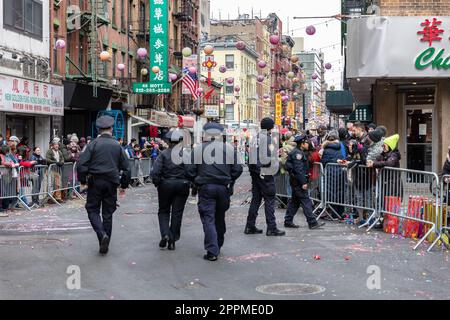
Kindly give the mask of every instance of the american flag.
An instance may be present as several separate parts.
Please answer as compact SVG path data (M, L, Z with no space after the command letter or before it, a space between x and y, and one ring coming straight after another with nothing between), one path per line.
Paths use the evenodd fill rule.
M199 82L196 74L190 74L188 70L188 68L184 68L183 71L184 75L185 74L182 80L184 85L188 88L192 95L195 101L196 100L198 99L198 95L197 91L199 87Z

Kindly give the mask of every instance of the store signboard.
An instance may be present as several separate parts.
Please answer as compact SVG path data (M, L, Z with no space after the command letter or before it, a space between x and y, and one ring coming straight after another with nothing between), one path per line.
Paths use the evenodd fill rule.
M347 78L361 78L428 77L450 77L450 16L425 16L403 17L390 17L381 16L348 20L347 69Z
M219 106L217 105L205 105L204 108L204 117L209 118L218 118L219 116Z
M0 111L5 112L12 112L34 114L64 116L64 91L63 86L52 85L47 83L30 80L22 78L0 75Z
M156 124L161 127L178 127L179 121L178 116L175 114L171 114L166 112L153 110L152 109L150 117L150 121Z

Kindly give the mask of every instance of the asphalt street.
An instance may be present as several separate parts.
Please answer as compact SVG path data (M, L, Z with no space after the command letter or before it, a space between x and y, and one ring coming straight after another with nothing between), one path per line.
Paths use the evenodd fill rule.
M448 262L449 253L439 248L426 254L426 245L413 252L415 241L392 236L378 231L367 232L348 225L330 222L323 229L310 231L301 210L294 221L302 225L300 229L288 230L285 237L268 237L264 234L248 236L243 233L248 206L241 205L251 187L247 172L238 182L231 209L227 213L227 228L226 241L220 258L216 263L203 260L203 233L195 198L189 198L184 215L181 238L175 251L160 250L158 244L160 239L157 216L157 202L156 189L150 185L130 190L120 202L120 207L114 217L114 225L110 253L105 257L99 255L97 239L91 228L81 200L71 201L61 207L51 206L31 212L16 211L8 218L0 218L0 299L213 299L450 299L450 266ZM66 285L74 267L80 270L80 288L71 289ZM261 208L257 226L265 229L264 213ZM277 209L277 216L280 229L285 210ZM374 276L381 276L374 283Z

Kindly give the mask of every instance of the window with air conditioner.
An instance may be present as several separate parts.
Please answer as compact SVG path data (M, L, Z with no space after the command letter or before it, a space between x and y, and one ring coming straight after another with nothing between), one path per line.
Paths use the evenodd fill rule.
M43 12L42 1L34 0L3 0L3 15L4 27L21 33L25 33L37 38L42 39L43 25Z

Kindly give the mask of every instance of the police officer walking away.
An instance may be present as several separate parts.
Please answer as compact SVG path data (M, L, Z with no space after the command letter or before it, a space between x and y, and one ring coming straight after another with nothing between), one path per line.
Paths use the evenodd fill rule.
M262 234L263 230L256 228L256 221L263 198L264 199L267 228L266 236L284 236L285 232L278 229L275 216L275 199L276 191L273 173L268 175L268 171L263 169L270 168L273 163L266 161L269 159L278 159L275 153L277 149L271 136L271 132L275 124L272 118L265 118L261 120L261 129L265 130L259 134L258 139L257 155L256 163L249 164L249 169L252 181L252 199L249 210L244 234ZM261 152L261 148L264 148L263 154L267 156L264 162L260 158Z
M222 136L224 129L223 125L211 122L206 124L203 128L206 140L210 140L194 148L191 160L193 162L188 165L188 174L190 178L198 186L198 208L202 223L205 236L204 241L204 247L206 251L204 259L210 261L216 261L224 242L224 236L226 231L225 216L225 212L230 208L230 197L233 192L233 185L243 172L243 167L238 158L237 153L231 145L223 142Z
M288 156L285 167L290 176L290 182L292 190L292 196L289 202L285 217L284 227L289 228L299 228L299 225L294 224L293 220L300 206L302 207L308 223L309 229L316 229L324 225L326 223L318 223L313 213L312 202L308 193L309 171L309 166L307 157L305 153L310 147L307 136L303 134L299 134L293 139L297 144L297 146Z
M114 119L109 116L101 116L96 120L96 125L100 132L100 136L88 145L85 151L81 155L77 167L79 181L84 186L87 181L88 185L86 208L90 222L97 235L99 242L101 254L107 254L111 237L113 214L117 207L117 189L120 184L120 193L123 195L130 182L130 170L127 158L119 144L113 138L112 133L112 129L114 125ZM100 208L102 216L100 218Z
M186 202L189 196L190 186L183 161L183 151L181 142L183 139L183 131L179 129L168 131L166 138L169 142L169 148L163 151L156 160L152 170L152 182L157 187L159 206L158 215L161 237L159 245L161 249L167 248L170 250L175 250L175 242L179 240L183 213Z

